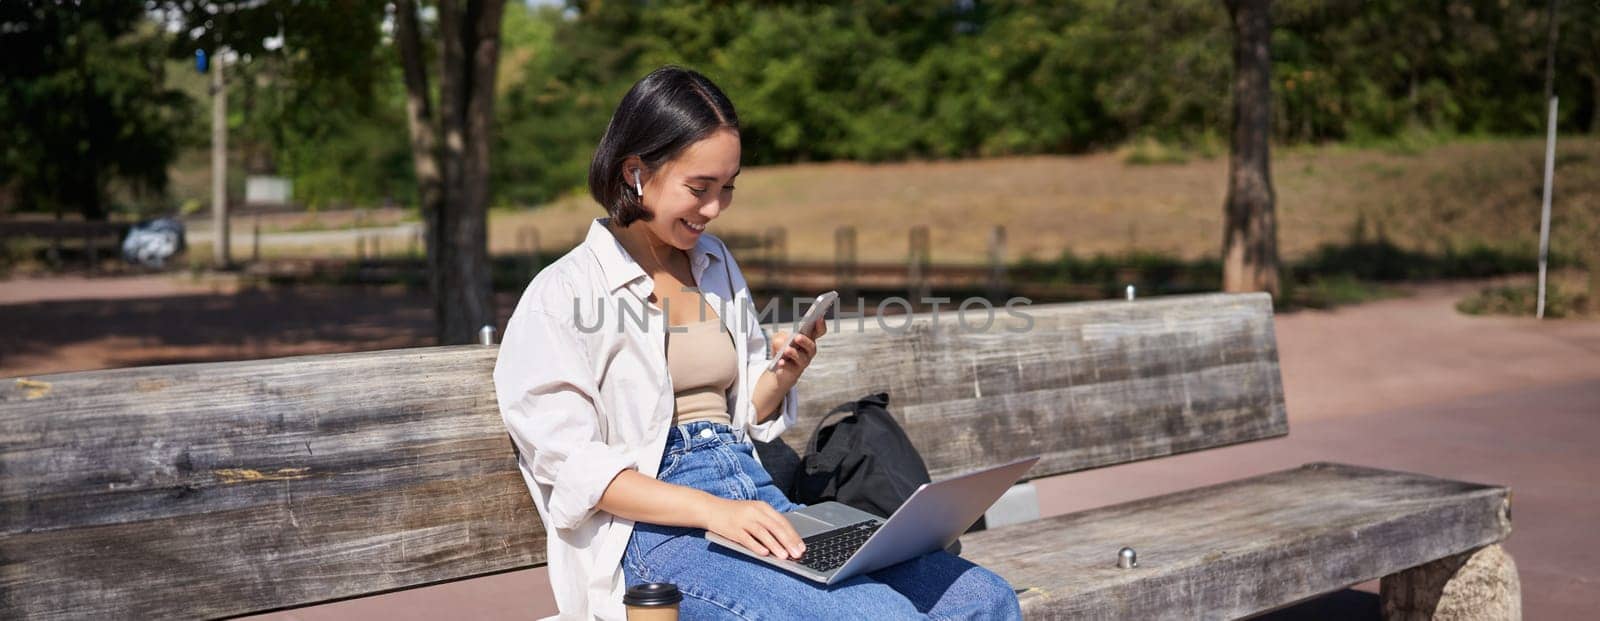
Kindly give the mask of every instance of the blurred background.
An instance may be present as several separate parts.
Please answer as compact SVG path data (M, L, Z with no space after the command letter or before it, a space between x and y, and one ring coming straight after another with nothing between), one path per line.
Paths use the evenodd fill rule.
M709 75L740 110L746 167L733 209L716 223L763 295L796 295L836 286L863 296L869 314L887 294L1016 295L1051 301L1119 296L1128 283L1149 294L1220 289L1235 72L1229 14L1222 2L861 2L794 5L675 2L470 3L454 18L427 2L8 2L0 9L5 147L0 153L1 374L15 374L470 341L481 324L503 321L530 275L577 243L599 210L583 190L589 158L615 104L634 81L660 64L679 63ZM1551 239L1551 316L1593 315L1600 197L1600 6L1588 2L1282 0L1271 4L1269 134L1280 306L1318 308L1394 295L1393 283L1533 273L1537 263L1547 90L1560 98ZM121 259L131 228L161 216L182 222L185 245L157 267ZM1463 301L1467 313L1532 312L1532 291L1522 282ZM451 318L448 290L485 302L487 315ZM468 146L450 153L439 136L459 128Z
M1297 465L1308 452L1492 482L1516 481L1525 508L1512 546L1522 565L1530 617L1562 618L1594 602L1596 549L1568 546L1600 512L1594 493L1573 494L1593 460L1571 452L1552 470L1534 466L1544 448L1600 434L1600 124L1600 2L1472 0L1127 0L744 3L657 1L5 1L0 12L0 376L473 342L481 325L501 327L531 275L573 247L602 212L586 192L587 164L615 105L637 78L668 62L699 70L725 89L740 113L745 165L733 206L710 230L729 242L759 296L791 297L836 288L874 314L889 296L1028 297L1036 303L1205 291L1274 291L1287 394L1299 444L1270 454ZM1352 432L1373 418L1435 421L1487 407L1564 416L1562 426L1485 415L1496 441L1401 451ZM1242 469L1220 461L1199 469L1154 464L1080 475L1047 512L1057 513L1213 480ZM526 605L525 577L513 573L477 591L409 596L407 607L497 594ZM1548 286L1538 322L1541 210L1548 195ZM1318 615L1365 615L1372 598L1328 599ZM1258 34L1235 27L1241 10L1270 20ZM1236 264L1227 258L1241 247L1270 249ZM1546 195L1547 138L1554 184Z

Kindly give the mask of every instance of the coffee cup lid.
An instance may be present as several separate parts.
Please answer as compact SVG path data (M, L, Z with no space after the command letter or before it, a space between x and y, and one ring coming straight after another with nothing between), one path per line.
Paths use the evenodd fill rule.
M679 603L683 597L676 585L671 583L648 583L631 587L626 591L623 601L624 605L631 606L661 606Z

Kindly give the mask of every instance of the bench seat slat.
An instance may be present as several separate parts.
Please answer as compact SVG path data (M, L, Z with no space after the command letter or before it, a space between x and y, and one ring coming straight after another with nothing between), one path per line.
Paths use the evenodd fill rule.
M226 616L355 596L543 564L546 535L523 482L490 385L495 348L458 346L72 373L8 380L0 387L0 618L176 618Z
M223 617L346 596L366 595L461 577L460 572L527 565L531 557L543 558L543 531L518 474L420 484L401 490L329 496L304 501L294 496L292 482L276 481L260 483L278 489L280 503L208 514L194 514L160 520L10 535L6 537L4 574L0 581L6 595L0 618L55 619L163 619Z
M1509 492L1506 488L1340 464L1312 464L1299 468L963 536L964 557L998 572L1020 590L1025 614L1029 619L1230 619L1256 614L1502 540L1510 533ZM1138 568L1118 569L1117 552L1124 545L1138 551Z

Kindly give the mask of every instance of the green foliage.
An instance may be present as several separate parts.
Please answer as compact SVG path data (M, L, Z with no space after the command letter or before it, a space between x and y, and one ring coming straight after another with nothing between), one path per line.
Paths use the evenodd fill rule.
M1537 284L1530 284L1490 287L1457 303L1456 307L1459 312L1472 315L1507 315L1534 316L1537 311ZM1546 290L1545 318L1575 317L1600 310L1585 294L1570 292L1551 281Z
M568 7L507 2L502 28L492 181L498 204L537 204L582 189L591 152L622 93L640 76L668 62L705 72L728 92L740 111L747 164L847 159L870 161L1078 152L1130 144L1125 161L1157 164L1220 154L1229 132L1232 44L1227 11L1215 0L1010 0L907 3L888 0L791 3L615 2L571 0ZM398 54L382 31L387 2L379 1L85 3L74 10L38 1L7 2L0 21L36 26L0 29L7 52L4 121L36 132L5 146L3 178L21 203L84 202L69 189L105 186L103 172L90 184L70 176L92 151L94 167L159 190L171 152L187 138L205 142L192 100L162 87L159 56L188 60L196 48L234 50L231 138L248 171L290 175L298 198L314 206L415 200ZM1283 145L1341 140L1408 154L1460 136L1539 133L1543 127L1545 3L1486 0L1281 0L1273 4L1274 138ZM1600 131L1600 2L1562 2L1556 81L1563 132ZM112 101L122 110L108 123L88 122L87 101ZM139 22L153 10L179 25L174 36ZM31 43L47 29L57 44Z
M1283 267L1278 305L1282 308L1326 308L1395 296L1388 283L1442 279L1481 278L1528 272L1537 268L1537 257L1530 252L1511 252L1477 245L1465 251L1448 250L1433 254L1402 249L1382 237L1370 240L1358 226L1347 243L1323 245L1307 256ZM1219 260L1212 258L1188 260L1165 254L1143 251L1113 255L1099 254L1085 258L1066 251L1052 261L1023 260L1012 271L1021 280L1086 284L1097 290L1103 299L1121 296L1125 285L1134 284L1143 296L1219 290L1222 270ZM1558 267L1571 263L1562 257L1553 257L1551 264Z
M501 202L539 204L584 186L590 158L612 110L628 85L614 79L604 86L592 76L614 63L615 51L583 38L589 33L573 30L557 8L549 7L533 10L519 3L508 3L502 27L502 55L497 87L500 95L496 104L496 148L491 165L492 183Z
M230 93L230 105L242 110L236 123L238 140L265 152L270 168L262 172L276 172L293 180L295 200L313 208L373 205L390 201L410 202L416 194L409 140L404 113L404 95L396 64L385 58L372 58L368 62L393 70L395 78L374 83L370 92L361 92L349 83L336 83L310 90L296 88L283 63L269 57L242 68L239 88Z
M210 3L156 3L182 26L168 47L168 54L187 59L198 49L228 52L230 151L242 155L248 173L277 173L293 180L296 201L311 207L365 205L388 201L409 201L415 194L404 108L404 91L395 51L382 40L381 26L386 3L379 0L320 2L281 0L223 7Z
M1189 161L1189 154L1181 147L1161 142L1152 138L1145 137L1132 140L1124 147L1122 157L1123 162L1130 165L1146 165L1181 164Z
M1303 282L1290 279L1281 281L1282 289L1275 305L1281 309L1309 308L1324 309L1398 296L1398 292L1380 284L1346 275L1315 275Z
M1231 34L1225 9L1213 0L1107 0L899 3L880 0L847 3L717 4L670 0L648 3L576 2L568 12L507 10L506 63L519 48L533 50L526 79L506 89L500 110L504 149L497 154L497 190L507 201L536 202L582 185L590 150L621 93L639 76L664 63L684 64L706 73L730 94L741 114L746 162L760 164L839 159L868 161L1075 152L1134 141L1124 157L1131 163L1175 162L1222 153L1230 119ZM1287 0L1274 4L1274 136L1283 143L1347 140L1409 154L1459 135L1535 133L1542 128L1543 4L1483 0L1373 1ZM1594 99L1600 91L1600 55L1584 45L1600 30L1600 11L1564 2L1560 62L1557 91L1564 96L1563 123L1571 130L1599 131Z
M108 194L115 184L125 184L138 196L160 196L167 184L166 171L194 119L194 105L184 94L164 86L162 50L165 41L154 26L145 20L141 4L117 1L85 1L68 10L52 2L19 0L0 4L0 47L6 58L0 65L0 124L9 133L0 145L0 195L9 194L17 210L79 212L91 219L104 219L110 209Z
M1531 248L1519 252L1484 246L1474 246L1464 250L1448 249L1444 252L1435 254L1403 249L1387 239L1374 240L1356 239L1344 244L1324 244L1291 268L1293 273L1305 281L1318 275L1350 277L1370 281L1395 281L1458 278L1478 278L1531 271L1537 268L1537 255ZM1565 265L1567 260L1554 256L1551 261L1557 265Z

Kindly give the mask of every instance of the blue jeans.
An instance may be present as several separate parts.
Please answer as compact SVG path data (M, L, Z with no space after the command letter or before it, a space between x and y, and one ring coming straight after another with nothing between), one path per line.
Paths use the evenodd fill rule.
M753 619L909 619L1022 619L1017 598L1011 586L996 574L943 550L832 585L823 585L709 543L701 529L637 523L626 550L622 565L628 586L651 582L674 582L683 594L679 617L686 620L718 618ZM764 501L782 513L803 507L788 500L755 459L751 443L736 443L728 426L701 421L678 426L670 431L658 476L660 480L701 490L726 499Z

